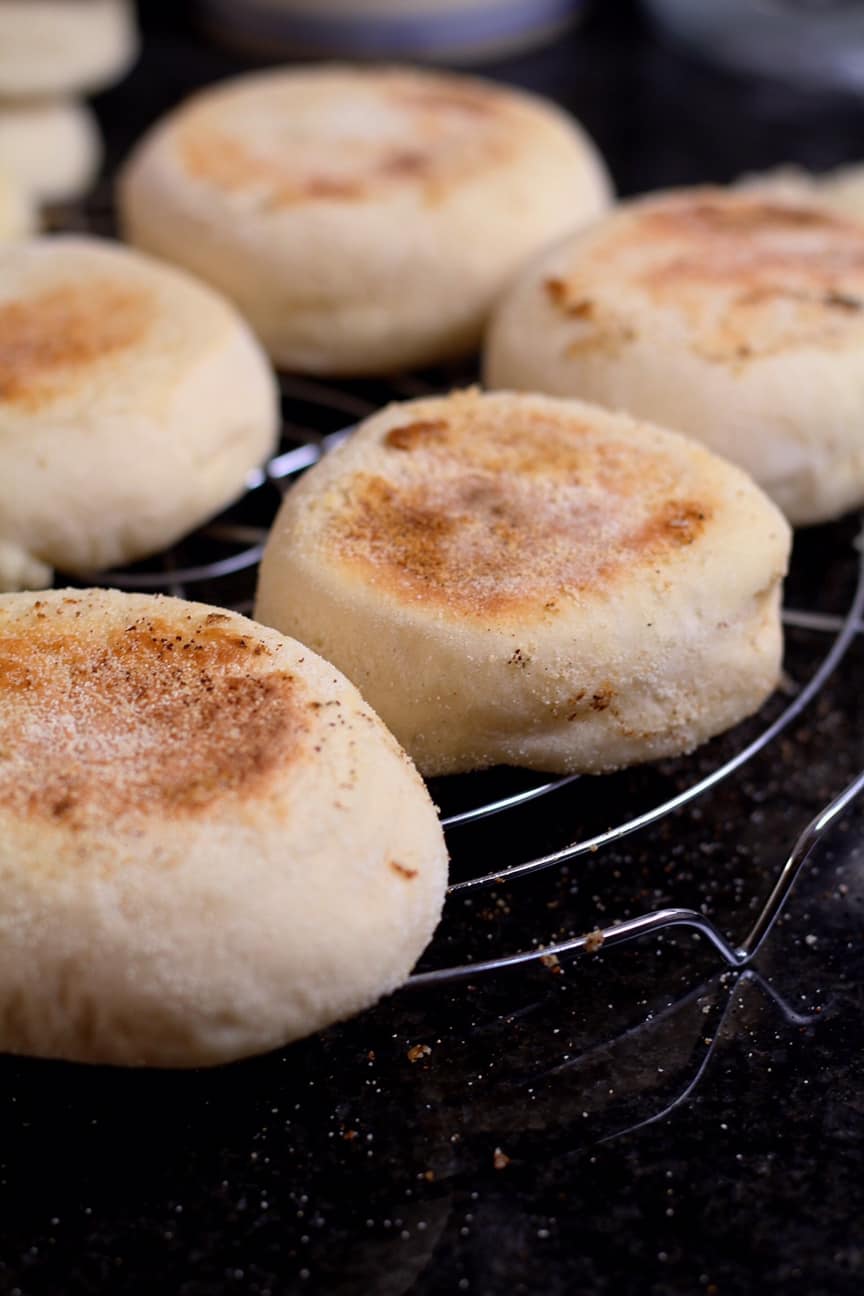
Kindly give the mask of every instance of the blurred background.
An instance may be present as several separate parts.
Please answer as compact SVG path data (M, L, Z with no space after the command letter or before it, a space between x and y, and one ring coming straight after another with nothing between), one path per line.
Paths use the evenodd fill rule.
M453 0L432 6L425 0L353 0L329 0L323 5L275 0L146 0L139 7L146 38L145 54L130 77L96 102L108 139L109 162L115 162L138 132L195 86L264 62L281 60L299 46L296 10L342 16L316 25L317 53L344 54L346 47L407 58L451 35L450 53L437 61L467 67L554 96L581 118L609 160L621 193L696 181L728 181L741 172L792 161L819 171L864 157L864 6L852 0L630 0L482 0L481 9L507 11L510 51L495 58L477 39L478 25L458 22L479 0ZM380 20L384 8L397 15L397 44L392 19ZM309 49L309 24L302 28Z

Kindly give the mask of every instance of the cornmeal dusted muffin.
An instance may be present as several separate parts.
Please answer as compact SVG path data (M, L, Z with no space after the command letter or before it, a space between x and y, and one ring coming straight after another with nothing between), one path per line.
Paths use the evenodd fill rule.
M630 204L547 253L519 278L500 304L487 337L485 373L490 386L541 391L595 401L689 434L746 469L795 523L822 522L864 502L864 386L859 379L864 359L864 225L821 206L753 192L700 189L671 192Z
M446 852L434 807L410 762L351 684L309 650L234 613L173 599L96 589L0 596L0 878L4 897L0 921L0 1049L48 1057L128 1065L195 1066L221 1062L281 1045L363 1008L404 980L439 920L446 880Z
M494 300L512 274L551 239L599 214L609 202L609 186L601 160L578 124L554 106L528 94L464 76L407 69L329 65L267 72L230 81L195 96L150 132L134 153L120 181L119 204L127 236L133 244L190 269L236 301L280 366L324 374L385 373L458 355L477 345Z
M278 424L276 384L265 356L237 312L210 290L177 271L110 242L76 237L36 239L0 250L0 590L49 585L53 568L79 573L137 559L172 543L242 493L247 472L265 457L275 442Z
M776 685L782 651L778 596L789 553L789 529L782 516L742 472L685 438L584 403L519 394L462 393L390 406L363 424L346 444L310 471L286 496L263 557L255 616L312 646L345 671L428 775L504 763L554 771L596 772L687 750L755 710Z

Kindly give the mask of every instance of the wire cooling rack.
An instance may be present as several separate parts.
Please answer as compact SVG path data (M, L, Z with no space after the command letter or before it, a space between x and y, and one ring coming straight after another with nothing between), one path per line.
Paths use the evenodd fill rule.
M285 491L298 476L349 435L352 425L389 401L433 394L476 381L474 369L454 370L343 384L291 375L280 375L283 421L280 447L269 462L247 475L244 497L219 517L156 558L123 570L95 573L87 581L128 590L162 592L226 606L246 614L252 611L256 574L269 527ZM828 647L799 684L792 699L754 732L748 730L732 752L702 773L694 763L680 790L609 826L549 852L451 881L449 897L518 881L613 847L631 835L663 822L707 796L777 742L815 702L864 627L864 552L860 537L853 536L856 575L851 592L833 608L785 606L783 616L787 630L804 630L823 636ZM472 978L510 966L596 951L677 928L688 928L703 935L729 970L755 978L749 967L781 913L804 863L844 810L864 789L863 769L800 830L748 932L738 942L730 940L713 920L695 908L666 907L648 910L558 941L536 936L530 948L416 972L408 984L419 988ZM450 845L463 827L490 819L499 820L574 783L596 785L597 779L578 780L578 776L546 779L531 773L508 771L487 776L453 776L443 797L435 786L436 799L451 803L441 818ZM49 222L53 229L110 236L115 232L111 187L102 185L85 205L53 210Z
M286 376L281 377L284 419L280 450L266 465L248 475L244 497L227 512L157 559L123 570L94 574L92 581L131 590L164 592L251 612L256 572L270 523L283 494L292 481L350 433L350 425L389 399L405 399L469 380L468 374L400 378L386 384L332 384ZM706 796L776 742L813 704L861 630L864 611L864 555L857 541L857 579L844 611L784 609L785 625L824 634L829 647L788 703L726 758L688 782L680 791L617 823L553 851L452 881L450 896L524 879L599 851L657 823ZM471 978L516 964L599 950L678 927L699 931L729 968L743 970L755 957L781 911L804 862L841 813L864 788L863 770L804 827L791 849L748 933L739 943L731 942L715 922L694 908L661 908L647 911L579 935L492 957L416 972L409 984L420 987ZM450 842L463 826L506 814L577 782L577 776L549 779L511 771L504 775L505 789L471 775L447 779L450 791L458 784L457 807L441 815Z

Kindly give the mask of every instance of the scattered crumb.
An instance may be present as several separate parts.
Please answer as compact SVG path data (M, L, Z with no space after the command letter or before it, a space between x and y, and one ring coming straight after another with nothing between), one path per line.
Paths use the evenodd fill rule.
M586 938L585 949L587 953L592 954L597 952L603 944L605 938L603 933L600 929L596 929L588 934Z
M411 1047L407 1052L407 1057L410 1062L415 1063L430 1055L432 1050L430 1046L425 1044L418 1044Z
M510 1157L503 1152L500 1148L495 1148L493 1156L493 1165L496 1170L504 1170L510 1163Z

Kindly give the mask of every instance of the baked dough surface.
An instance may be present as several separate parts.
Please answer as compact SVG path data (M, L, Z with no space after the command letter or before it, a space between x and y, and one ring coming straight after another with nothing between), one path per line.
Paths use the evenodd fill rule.
M390 406L370 419L287 493L262 561L255 616L306 642L341 666L428 775L504 763L549 770L596 772L687 750L755 710L776 685L781 655L779 592L788 557L789 529L780 514L742 472L681 437L583 403L520 394L467 392Z
M0 922L0 1049L39 1056L128 1065L199 1066L277 1047L365 1007L405 979L438 922L446 880L446 853L435 810L418 775L379 720L338 672L307 649L234 613L180 600L97 589L0 596L0 878L4 897Z
M675 191L626 204L606 219L554 247L518 279L500 303L487 337L485 373L489 386L534 390L592 400L690 435L747 470L796 525L828 520L864 502L864 387L859 379L864 358L864 225L817 204L753 192L703 189Z
M597 152L576 122L551 104L528 94L465 76L400 68L350 67L337 64L266 72L229 81L198 94L153 128L134 152L120 180L119 207L130 242L193 271L237 302L280 367L326 374L387 373L465 353L477 345L487 316L509 277L550 240L599 214L609 203L609 182Z

